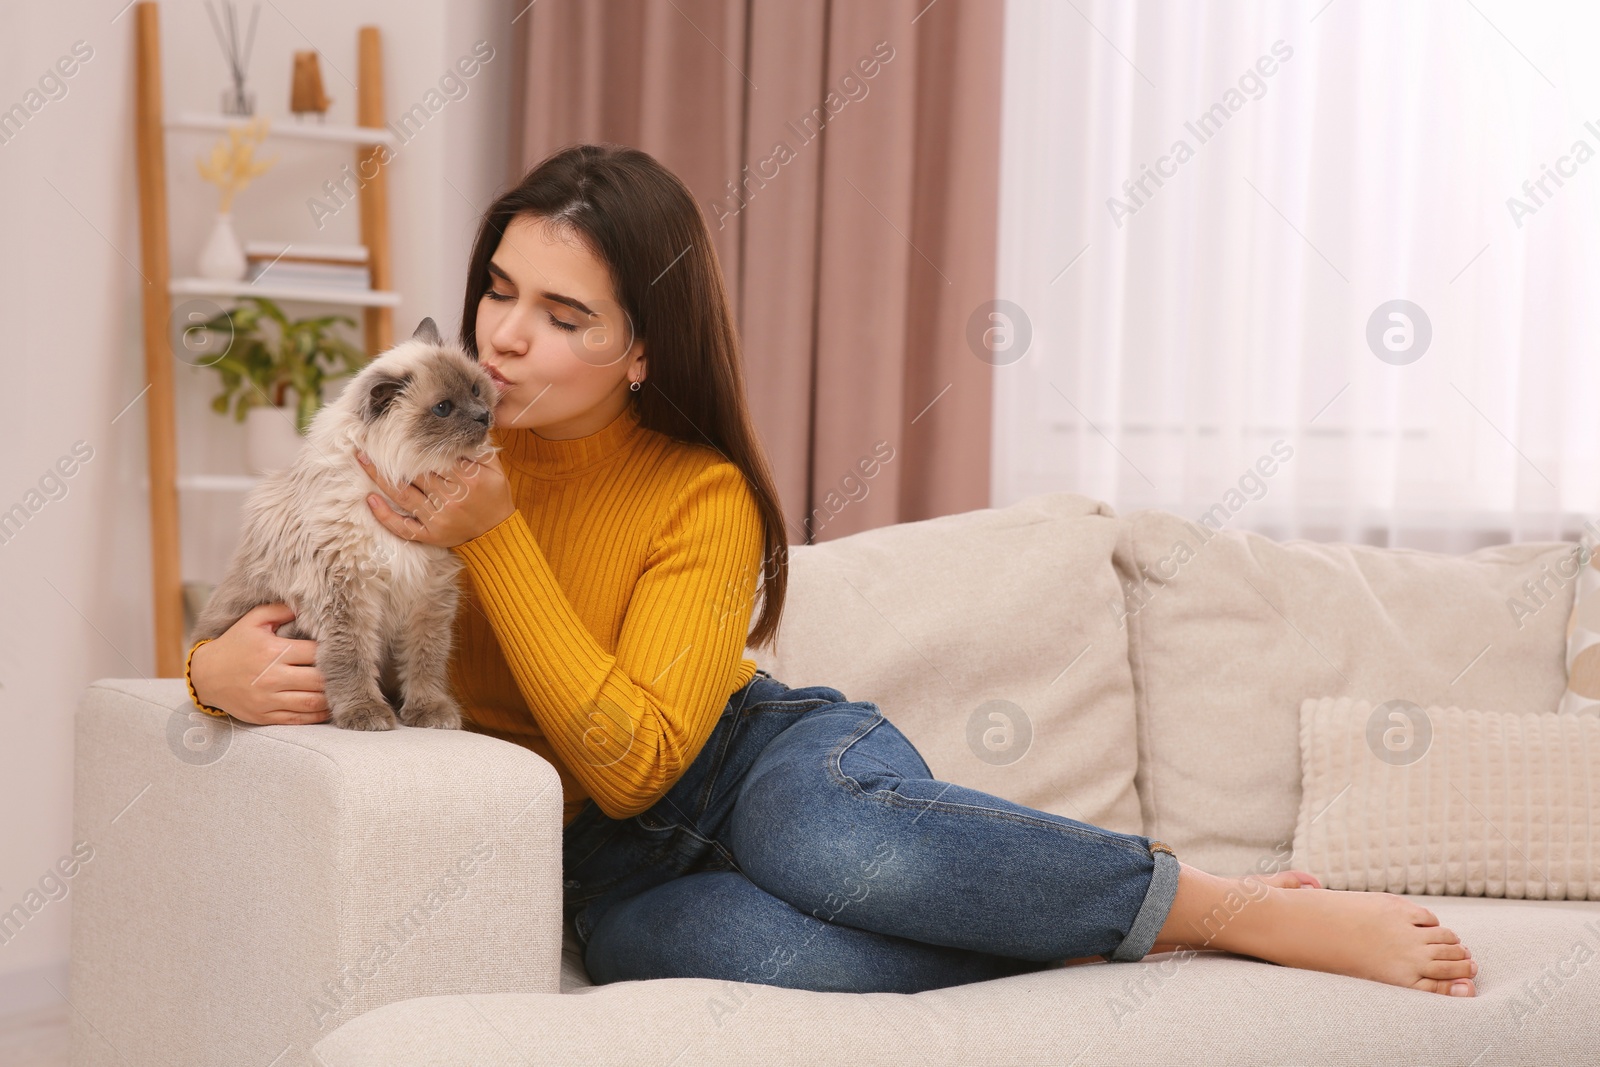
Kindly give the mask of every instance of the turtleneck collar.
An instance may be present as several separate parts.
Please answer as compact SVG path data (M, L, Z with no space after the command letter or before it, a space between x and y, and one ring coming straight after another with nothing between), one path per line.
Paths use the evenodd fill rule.
M587 436L567 439L548 439L527 428L496 427L494 435L503 448L502 456L509 462L532 473L545 476L558 476L577 473L588 468L621 450L639 431L640 419L636 404L630 401L608 425Z

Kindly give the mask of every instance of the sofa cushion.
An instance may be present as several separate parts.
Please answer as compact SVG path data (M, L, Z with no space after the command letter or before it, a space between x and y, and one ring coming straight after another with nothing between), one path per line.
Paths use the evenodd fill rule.
M1600 714L1547 712L1512 715L1493 710L1421 707L1400 700L1380 705L1344 697L1305 700L1301 709L1302 798L1296 827L1292 866L1313 872L1327 888L1536 899L1600 900L1600 852L1594 839L1600 816Z
M1313 1063L1324 1065L1410 1063L1494 1065L1600 1062L1600 1030L1592 1022L1600 989L1600 903L1414 897L1460 935L1480 964L1477 998L1457 998L1211 952L1152 955L1137 963L1091 963L910 995L821 993L694 978L620 982L566 994L498 994L418 997L368 1011L317 1042L313 1050L321 1067L497 1067L800 1064L821 1067L858 1064L865 1058L938 1065Z
M787 602L776 647L745 652L788 686L829 685L851 700L874 702L920 751L936 777L1065 816L1124 832L1139 832L1132 684L1124 635L1103 605L1122 596L1111 558L1120 527L1109 506L1075 493L1042 494L1001 509L984 509L875 529L791 551Z
M1127 589L1125 620L1137 695L1140 797L1146 834L1170 844L1180 860L1223 875L1258 869L1263 858L1290 852L1300 800L1299 708L1308 695L1350 696L1378 704L1400 698L1422 705L1487 707L1510 713L1555 711L1565 685L1563 632L1573 600L1572 581L1560 579L1555 566L1575 548L1567 542L1502 544L1459 556L1352 544L1279 541L1251 532L1200 527L1168 511L1149 509L1125 515L1115 563Z

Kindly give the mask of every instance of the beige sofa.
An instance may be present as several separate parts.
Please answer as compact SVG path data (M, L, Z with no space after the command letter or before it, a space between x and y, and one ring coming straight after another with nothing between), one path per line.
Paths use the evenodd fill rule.
M553 769L524 749L477 734L408 730L373 736L317 727L232 727L187 712L182 681L101 680L89 688L78 711L75 834L96 849L75 879L71 982L75 1064L250 1065L807 1064L1398 1063L1503 1064L1600 1062L1599 902L1421 897L1472 949L1481 966L1477 999L1452 998L1212 953L1078 966L914 995L820 994L765 986L678 979L592 987L560 925L560 795ZM1227 875L1289 866L1300 791L1297 712L1305 697L1354 696L1513 711L1554 710L1563 688L1563 634L1573 589L1558 587L1520 629L1505 603L1573 545L1558 542L1501 546L1458 557L1209 531L1161 510L1116 517L1103 503L1062 493L795 549L781 648L752 654L787 685L825 683L879 705L923 751L937 775L1073 817L1162 839L1186 862Z

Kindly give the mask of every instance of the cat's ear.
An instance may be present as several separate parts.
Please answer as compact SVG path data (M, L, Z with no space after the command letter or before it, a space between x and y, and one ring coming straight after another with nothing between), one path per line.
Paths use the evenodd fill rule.
M363 421L370 424L380 418L409 382L409 376L379 376L368 391L362 410Z
M441 338L435 323L431 317L425 317L420 323L412 337L413 340L421 340L434 345L441 345Z

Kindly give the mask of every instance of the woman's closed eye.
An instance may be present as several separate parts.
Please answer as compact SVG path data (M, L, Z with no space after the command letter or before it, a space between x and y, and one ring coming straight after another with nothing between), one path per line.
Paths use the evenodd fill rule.
M551 313L547 313L551 325L567 332L573 332L579 329L578 324L569 323L559 319ZM501 293L492 289L485 290L484 297L497 302L513 301L517 298L513 295Z

